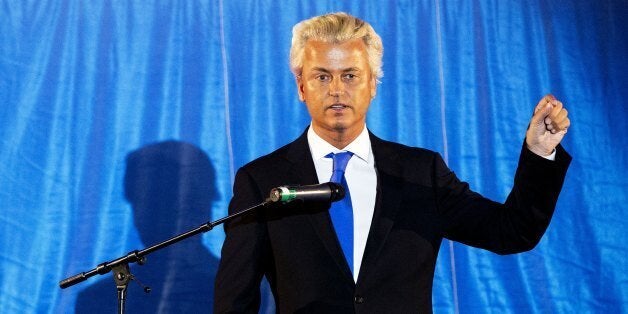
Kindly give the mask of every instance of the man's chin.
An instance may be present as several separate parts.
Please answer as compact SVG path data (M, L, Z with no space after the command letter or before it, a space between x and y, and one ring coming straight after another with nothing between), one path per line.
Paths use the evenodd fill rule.
M349 121L342 119L336 119L332 121L324 121L327 123L322 123L314 126L317 129L322 129L335 132L342 133L349 131L352 127L355 127L355 123L351 123L351 121Z
M335 131L339 132L343 132L347 130L348 128L348 123L338 122L337 122L333 124L332 129Z

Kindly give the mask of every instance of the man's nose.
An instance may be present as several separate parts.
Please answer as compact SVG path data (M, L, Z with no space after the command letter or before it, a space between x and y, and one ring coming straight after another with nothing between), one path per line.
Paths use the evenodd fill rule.
M331 82L329 88L329 92L330 96L332 96L336 97L341 95L345 92L343 81L339 78L333 78Z

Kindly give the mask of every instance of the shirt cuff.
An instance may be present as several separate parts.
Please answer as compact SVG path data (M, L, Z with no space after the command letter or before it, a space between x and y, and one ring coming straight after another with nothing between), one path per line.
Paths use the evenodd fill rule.
M556 151L556 149L554 149L550 155L544 156L540 156L548 160L555 161Z

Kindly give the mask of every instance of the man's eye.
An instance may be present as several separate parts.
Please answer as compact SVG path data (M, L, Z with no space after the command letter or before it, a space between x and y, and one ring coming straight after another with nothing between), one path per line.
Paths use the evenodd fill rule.
M326 74L323 74L316 76L316 80L323 82L329 81L330 77L330 76Z
M348 73L346 74L343 75L343 76L345 80L352 80L356 78L356 75Z

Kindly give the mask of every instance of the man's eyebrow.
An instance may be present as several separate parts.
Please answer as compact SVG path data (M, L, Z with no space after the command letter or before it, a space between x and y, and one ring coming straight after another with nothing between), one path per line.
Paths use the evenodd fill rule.
M312 70L313 71L323 72L330 73L331 71L325 68L321 67L313 67ZM348 68L342 69L342 72L349 72L360 71L360 68L356 67L350 67Z
M321 67L314 67L313 66L312 71L324 72L329 73L330 71L325 68Z
M345 72L353 72L357 71L357 72L361 71L360 68L356 67L349 67L351 68L347 68L342 71Z

